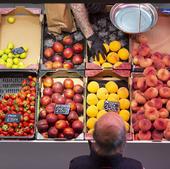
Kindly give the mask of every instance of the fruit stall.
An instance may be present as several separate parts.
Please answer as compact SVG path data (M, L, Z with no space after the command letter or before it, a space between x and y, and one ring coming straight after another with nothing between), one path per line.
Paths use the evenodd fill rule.
M110 111L116 111L122 118L125 124L127 135L127 139L129 152L136 153L129 149L133 146L141 145L140 152L144 156L148 156L142 147L144 143L149 143L145 146L152 147L156 150L155 143L160 144L166 152L167 151L164 143L170 143L170 50L169 46L170 42L170 34L169 25L170 16L160 13L159 12L157 24L148 32L133 35L125 33L114 26L111 22L108 14L94 15L90 19L93 28L98 35L103 40L106 53L105 60L100 53L98 58L92 55L88 43L83 34L79 29L71 33L65 32L55 35L49 32L47 26L47 20L45 12L39 8L15 7L17 8L0 8L0 142L10 144L20 144L21 148L26 143L35 143L37 147L42 148L39 142L45 147L46 142L50 147L47 156L56 154L51 145L57 143L59 146L58 150L64 149L64 153L58 158L64 158L65 154L77 155L73 149L77 147L81 148L88 140L93 138L94 125L99 118ZM72 152L67 154L69 148ZM44 157L44 161L50 157Z

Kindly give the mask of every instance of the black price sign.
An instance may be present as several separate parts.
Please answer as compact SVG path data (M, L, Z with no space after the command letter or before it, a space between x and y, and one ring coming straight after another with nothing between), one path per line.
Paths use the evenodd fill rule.
M18 123L20 122L20 119L21 115L19 114L6 114L5 118L5 122L8 123L15 123L13 122Z
M105 101L104 104L104 109L107 111L111 111L118 112L119 110L119 102Z
M68 115L70 111L70 105L66 104L67 105L56 105L55 110L55 114L61 114Z

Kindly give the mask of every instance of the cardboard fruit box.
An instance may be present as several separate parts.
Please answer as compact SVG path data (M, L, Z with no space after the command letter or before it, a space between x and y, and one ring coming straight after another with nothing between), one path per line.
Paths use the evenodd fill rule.
M152 29L147 32L133 36L133 34L130 38L130 50L131 56L130 60L133 66L133 70L136 71L142 71L146 67L153 66L157 69L163 68L165 67L169 68L170 66L170 50L169 46L170 40L170 32L169 28L170 24L170 16L165 14L163 14L158 11L158 19L157 23Z
M1 69L23 69L38 70L41 51L41 32L42 26L43 16L41 13L41 9L37 8L26 8L22 6L19 6L15 8L0 8L0 42L1 58L0 56L1 64ZM3 52L7 56L1 56ZM7 63L4 65L3 59ZM18 49L16 51L16 48L20 48ZM15 48L15 53L14 51Z
M93 76L88 76L90 72L86 72L86 113L84 113L85 117L84 118L86 119L85 138L86 140L93 139L93 136L92 136L94 125L98 118L99 118L104 114L110 111L121 112L121 114L127 113L125 114L129 115L125 117L126 122L125 122L127 129L127 140L132 140L131 123L130 103L129 78L128 76L124 77L122 77L118 75L111 71L106 74L103 73L103 72ZM119 103L119 97L116 90L120 89L121 88L127 90L123 92L127 93L128 90L128 94L129 93L126 100L121 100ZM112 85L109 92L108 91L108 87L105 85L109 83L115 82L113 83L116 84L115 91L110 92L115 89ZM99 90L104 90L102 91L108 92L108 96L107 97L107 93L103 94L103 96L100 95L99 92ZM94 98L90 100L94 102L97 98L97 103L91 103L89 102L90 98L88 97L92 97L92 94ZM90 114L90 109L92 108L94 109L92 114ZM111 109L106 108L109 107L106 105L110 105ZM97 90L98 91L94 91L90 92L89 90ZM95 86L91 84L95 82L96 83ZM91 89L90 89L89 84L91 85ZM122 102L126 102L124 106L124 103ZM100 103L102 104L100 106L99 102ZM99 89L96 88L100 87L99 88ZM93 113L96 112L96 114ZM108 98L103 98L106 97Z
M160 74L162 70L158 70L157 73L158 72L154 81L150 81L155 75L150 74L146 75L147 72L145 70L145 74L139 72L133 73L132 74L130 83L131 91L131 104L132 122L133 140L141 142L145 141L150 142L161 142L169 140L169 122L170 118L169 113L169 108L170 102L168 98L169 97L170 99L170 88L167 82L165 81L161 81L162 77ZM157 78L159 79L158 84L151 87L147 86L150 85L155 82ZM167 71L169 70L164 69Z
M64 141L72 139L76 141L80 140L84 140L84 119L83 117L85 100L84 93L84 79L83 77L84 73L80 74L76 72L68 73L66 70L65 75L62 71L54 73L55 72L49 72L42 75L40 79L39 97L39 112L37 115L37 139L43 139ZM53 85L50 87L50 86L45 79L49 78L49 77L53 79ZM49 100L50 98L49 104L47 99L43 98L50 94ZM71 82L69 86L64 85L65 81ZM77 90L76 85L80 87L80 84L82 87ZM76 119L80 122L75 124ZM56 86L60 86L60 90L58 87ZM49 93L49 89L51 89ZM49 87L47 88L48 84ZM74 82L74 87L73 85Z

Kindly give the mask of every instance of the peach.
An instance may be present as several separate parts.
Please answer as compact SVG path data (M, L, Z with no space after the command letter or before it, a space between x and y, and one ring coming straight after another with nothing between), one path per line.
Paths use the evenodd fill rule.
M146 35L140 34L136 36L136 41L142 44L146 44L148 41L148 37L147 39Z
M141 120L145 118L145 115L143 110L139 110L136 114L136 118L137 120Z
M169 71L166 69L159 69L157 73L157 76L159 80L163 81L167 81L169 79L170 75Z
M158 84L158 80L156 76L154 75L148 75L150 76L146 76L146 85L150 87L154 87Z
M133 59L133 64L135 65L139 65L139 59L136 55Z
M156 75L156 69L152 66L148 66L150 67L145 68L143 73L145 76L152 75Z
M134 125L132 125L135 132L138 132L140 130L139 125L139 121L138 120L134 123L132 124Z
M156 88L159 90L162 86L163 87L164 86L163 82L159 80L158 81Z
M145 97L142 95L138 93L135 94L135 99L138 104L144 104L146 101Z
M165 68L165 65L161 59L153 59L153 66L157 69Z
M146 131L151 129L152 124L150 120L146 119L142 119L140 120L139 121L139 127L142 131Z
M166 104L168 100L169 99L163 99L165 98L161 99L162 100L162 104Z
M163 132L162 131L154 130L152 132L152 139L155 140L162 140L163 138Z
M165 139L170 140L170 129L166 129L164 132L164 135Z
M136 114L132 114L132 123L135 123L137 120Z
M147 99L151 99L157 97L158 95L158 90L156 88L152 87L148 88L144 93L144 94Z
M153 102L149 101L147 101L144 106L145 109L152 107L154 107L154 106Z
M137 85L138 77L134 77L136 78L133 78L132 85L133 89L138 89Z
M151 59L154 60L158 60L162 59L162 54L158 52L156 52L152 54Z
M148 56L149 55L151 50L149 46L146 44L140 44L138 48L138 55L144 57Z
M140 77L138 78L137 79L137 85L136 83L137 87L137 88L141 89L142 88L145 86L145 78L144 77Z
M162 107L159 111L159 117L162 118L168 118L169 117L169 113L167 109L163 108Z
M151 140L151 132L150 131L146 131L146 132L140 130L138 134L139 141L140 140Z
M159 98L154 98L150 101L153 103L153 107L155 107L157 109L161 109L162 107L162 100Z
M138 103L134 100L132 100L131 103L131 110L135 112L139 110Z
M167 86L170 87L170 80L167 81Z
M158 117L159 119L159 113L156 108L152 107L148 108L145 110L145 117L151 121L153 121L157 119Z
M162 59L162 60L165 65L165 66L170 67L170 55L165 54Z
M139 140L138 135L138 133L134 135L134 140Z
M168 100L166 104L166 108L170 113L170 100Z
M140 67L145 68L151 66L153 62L152 59L148 58L143 58L142 56L139 60L139 63Z
M138 48L133 48L131 52L132 57L136 57L138 54Z
M170 98L170 88L168 87L162 87L159 89L159 93L160 97L164 98L168 98L166 99Z
M166 121L164 121L166 120L162 118L158 118L154 121L153 125L157 131L158 130L161 131L166 129L167 125Z

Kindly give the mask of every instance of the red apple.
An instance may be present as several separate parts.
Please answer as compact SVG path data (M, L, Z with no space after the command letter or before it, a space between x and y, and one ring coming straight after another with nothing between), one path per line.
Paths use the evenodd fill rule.
M55 42L53 45L52 49L53 47L53 49L56 53L60 53L63 52L64 47L63 46L60 42Z
M44 106L49 105L47 104L51 103L51 98L48 96L42 96L40 100L41 105Z
M64 97L70 99L72 99L74 95L74 91L71 89L65 89L64 92Z
M54 93L58 93L62 94L64 89L64 87L62 83L60 82L56 82L52 85L52 89Z
M55 124L56 129L60 130L64 130L65 128L69 126L67 121L65 120L58 120Z
M81 85L77 84L76 84L73 89L75 93L79 94L83 94L84 89Z
M44 87L51 87L52 86L54 82L52 77L46 76L48 77L43 78L43 81L42 82Z
M82 55L78 54L77 54L73 56L72 60L73 64L78 65L83 63L83 59Z
M53 65L52 61L49 61L45 62L45 67L48 69L52 69L52 63Z
M63 68L66 69L72 69L74 66L72 62L67 62L69 61L63 63Z
M68 99L67 97L65 104L67 104L73 102L73 100L72 99Z
M61 96L60 93L53 93L52 97L50 98L52 98L52 102L55 103L59 102L58 101L58 97Z
M74 130L72 128L68 127L64 129L63 133L65 138L70 139L72 139L74 136Z
M61 114L57 114L58 121L59 120L66 120L66 115Z
M55 105L55 103L51 103L47 105L45 109L48 114L50 113L54 113Z
M53 93L51 88L47 87L48 88L44 88L43 93L43 95L49 96L53 95L51 94Z
M73 49L71 48L65 48L63 52L63 56L67 59L71 58L73 55Z
M48 121L47 123L46 119L41 119L43 120L39 120L37 124L37 127L39 132L43 132L47 131L47 130L49 126L48 125Z
M46 48L44 51L44 56L47 58L51 58L54 54L54 52L52 48Z
M73 38L69 35L68 35L64 37L63 40L63 44L66 45L72 45L73 41Z
M58 130L54 127L52 127L48 130L48 134L49 138L56 138L58 134Z
M76 104L76 103L72 101L73 102L68 103L66 103L70 105L70 110L72 111L76 111L76 107L77 109Z
M41 119L45 119L47 114L46 110L44 109L42 109L39 114L39 118Z
M70 111L69 115L67 116L67 120L72 123L74 120L78 120L78 114L74 111Z
M64 138L64 134L63 133L59 133L58 136L58 138Z
M74 85L74 81L73 80L69 78L70 79L66 78L68 79L65 79L63 83L64 87L64 88L69 89L73 89Z
M52 59L53 62L57 61L62 63L64 61L63 57L57 54L55 54Z
M84 125L83 124L80 120L75 120L74 122L73 120L72 126L73 130L77 133L81 133L83 130Z
M53 113L49 113L46 117L46 119L48 123L48 124L52 124L56 123L57 119L57 115Z
M52 68L55 69L63 68L63 66L62 62L58 61L54 61L52 65Z
M48 137L48 132L42 132L41 134L46 140Z
M73 98L73 101L77 103L83 103L83 98L81 94L75 94Z
M63 96L59 96L57 102L56 100L56 104L65 104L65 98Z
M77 43L73 45L73 49L75 53L81 53L83 50L83 45L81 43Z
M80 103L76 103L76 107L78 115L82 115L83 113L83 105Z

